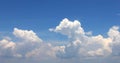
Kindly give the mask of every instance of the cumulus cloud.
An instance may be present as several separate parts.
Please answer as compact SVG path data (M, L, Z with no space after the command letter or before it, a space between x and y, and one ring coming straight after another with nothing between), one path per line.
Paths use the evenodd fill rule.
M70 21L66 18L62 20L58 26L57 25L55 29L51 28L49 30L51 31L58 32L64 35L66 35L70 38L73 38L73 36L76 37L79 35L85 34L85 33L82 27L81 28L81 23L77 20L73 21L75 22Z
M0 39L0 57L21 57L21 55L19 54L17 54L15 50L16 50L16 44L15 43L11 41L6 39L2 39L1 41Z
M110 29L108 33L109 36L112 40L112 46L111 44L112 47L113 55L119 55L120 57L120 34L119 27L118 26L114 26L111 28Z
M105 38L101 35L96 36L92 36L88 36L88 33L89 33L89 35L91 34L91 32L87 32L86 33L78 20L72 21L71 21L66 18L62 20L59 25L54 28L50 28L50 32L51 31L63 34L63 35L67 35L70 39L71 40L69 44L63 47L66 47L64 48L64 52L62 51L58 52L57 56L59 56L63 58L67 57L65 58L67 58L79 56L79 57L84 56L105 56L111 53L111 49L109 45L110 45L111 41L111 39L109 38Z
M37 36L36 33L35 34L32 30L28 31L30 30L24 30L16 28L14 28L13 34L15 34L13 35L21 40L19 41L13 42L11 38L9 37L3 37L5 38L1 40L0 43L0 49L1 53L0 51L0 56L6 56L9 57L7 56L12 57L27 57L25 55L29 52L30 52L35 49L40 47L42 42L42 39Z
M68 36L68 40L67 44L63 45L65 44L59 45L60 44L54 45L53 46L53 42L46 42L39 37L34 31L30 30L24 30L16 28L14 28L13 33L13 35L17 38L21 40L19 40L13 41L13 38L11 37L5 37L1 40L0 41L0 60L3 57L9 57L20 58L24 58L24 60L30 60L37 59L38 62L42 62L42 63L46 62L47 63L46 60L47 60L54 63L61 63L61 59L63 62L63 63L67 63L69 62L74 63L72 62L73 60L78 61L80 59L86 58L93 57L105 57L103 58L114 56L120 56L120 34L119 27L117 26L113 26L113 27L109 29L108 33L108 37L105 38L105 37L99 34L100 35L93 36L91 31L85 31L80 22L80 21L77 20L71 21L68 19L66 18L62 20L59 25L54 28L50 28L49 31L59 33L63 35ZM82 62L82 61L80 62L85 63L87 62ZM69 61L67 60L70 59ZM30 62L25 62L28 63ZM63 60L64 58L64 62Z
M34 33L31 29L30 31L26 30L22 30L17 28L14 28L14 30L13 34L17 37L23 39L27 41L34 42L42 42L42 40L35 34L37 33Z
M43 42L43 40L37 36L37 34L31 30L24 30L16 28L14 28L13 35L19 39L21 40L15 42L13 41L12 40L12 39L8 37L4 37L4 39L0 40L0 58L4 57L8 58L6 57L13 58L20 58L31 59L35 59L43 61L43 60L56 59L56 54L57 50L60 50L60 47L58 46L53 46L51 43Z

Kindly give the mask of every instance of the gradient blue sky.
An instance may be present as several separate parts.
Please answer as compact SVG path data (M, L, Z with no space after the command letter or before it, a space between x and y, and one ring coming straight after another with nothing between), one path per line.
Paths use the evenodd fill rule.
M0 31L3 32L9 32L13 31L13 28L16 27L21 29L25 29L32 30L39 33L40 32L41 32L40 34L45 31L48 31L49 28L54 27L59 24L59 23L63 18L67 18L71 20L71 21L75 20L79 20L80 21L82 25L86 32L87 31L93 31L93 34L98 35L96 34L101 34L105 35L105 34L108 30L108 29L114 25L120 25L120 0L1 0L0 3Z
M0 63L30 63L120 63L120 28L120 0L0 0ZM86 33L90 31L92 31L93 35ZM74 21L74 20L78 20L79 21Z

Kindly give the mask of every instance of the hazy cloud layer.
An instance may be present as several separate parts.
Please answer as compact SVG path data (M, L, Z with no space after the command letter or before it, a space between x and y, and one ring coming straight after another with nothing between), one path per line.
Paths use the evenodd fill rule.
M51 63L49 62L56 63L75 63L79 62L83 63L87 63L87 61L92 61L88 63L91 63L95 61L97 62L97 61L93 59L99 59L100 61L104 63L106 59L107 60L116 60L119 58L120 54L120 33L119 28L118 26L114 26L108 30L110 31L106 32L108 33L108 37L106 39L105 37L101 35L93 36L91 32L85 32L84 28L82 27L80 22L77 20L71 21L66 18L62 20L59 25L54 28L52 28L48 29L52 32L59 33L63 35L68 36L68 39L69 41L67 45L57 46L51 44L53 43L50 42L48 43L43 40L37 36L37 35L34 31L30 30L24 30L16 28L14 28L13 35L17 38L21 40L17 41L14 42L12 37L2 38L4 39L0 40L0 59L2 59L1 62L6 63L7 63L6 60L12 61L11 62L11 63L19 61L27 63L33 63L34 61L44 63L42 62ZM102 59L103 58L105 59ZM18 60L19 59L21 60ZM117 60L116 62L117 63ZM118 62L119 63L119 60Z

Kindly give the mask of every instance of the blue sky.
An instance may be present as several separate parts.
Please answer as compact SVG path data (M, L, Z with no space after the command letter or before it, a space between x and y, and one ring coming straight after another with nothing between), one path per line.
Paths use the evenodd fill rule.
M79 62L86 63L120 63L120 29L120 0L0 0L0 62L5 63L7 63L7 61L11 61L8 63L17 63L15 62L21 63L25 62L26 63L61 63L62 60L62 63L81 63ZM92 34L90 33L92 30Z
M114 25L120 25L120 15L118 15L120 12L120 1L118 0L62 0L58 1L54 0L51 1L47 0L34 0L36 1L30 0L19 0L21 1L15 0L1 0L0 3L0 23L1 21L0 26L1 30L0 31L12 31L13 28L16 27L24 29L31 29L38 32L43 30L47 30L51 27L55 27L63 18L67 18L71 20L79 20L82 24L82 25L86 31L89 31L91 30L95 33L93 34L98 34L98 33L102 34L106 32L107 32L108 29ZM102 29L103 28L105 29Z

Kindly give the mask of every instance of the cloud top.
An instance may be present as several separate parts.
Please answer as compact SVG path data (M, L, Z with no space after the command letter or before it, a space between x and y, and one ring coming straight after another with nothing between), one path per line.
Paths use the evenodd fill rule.
M59 43L55 45L52 45L54 44L50 42L46 42L39 37L37 35L34 31L30 30L24 30L16 28L14 28L13 33L13 34L15 37L20 39L20 41L15 41L15 43L12 39L12 37L4 38L1 40L0 41L0 58L5 57L23 58L28 59L37 59L41 61L45 61L50 59L52 60L69 59L76 59L92 57L104 57L116 56L120 56L120 33L119 28L120 27L116 26L111 27L107 33L108 33L108 37L105 38L105 37L99 34L100 35L93 36L91 32L85 32L84 28L81 25L80 21L77 20L71 21L68 19L66 18L62 20L59 25L54 28L50 28L49 31L57 33L64 35L68 37L68 41L70 41L66 43L68 44L62 45L60 47Z

